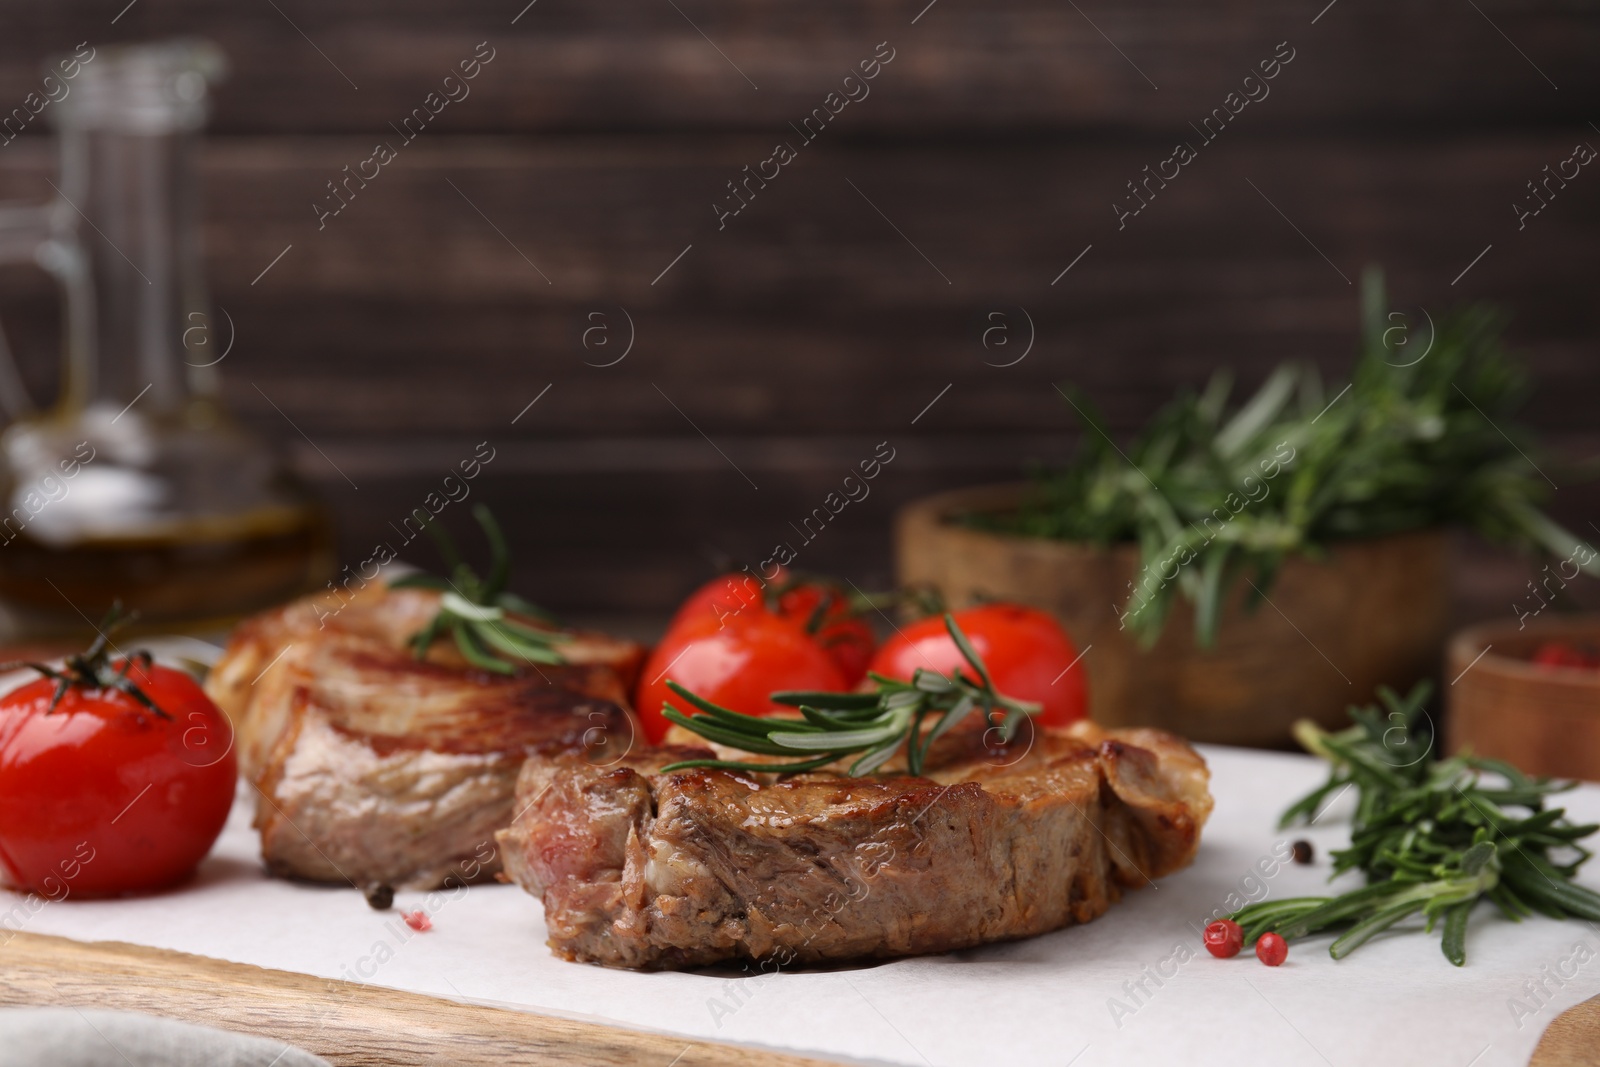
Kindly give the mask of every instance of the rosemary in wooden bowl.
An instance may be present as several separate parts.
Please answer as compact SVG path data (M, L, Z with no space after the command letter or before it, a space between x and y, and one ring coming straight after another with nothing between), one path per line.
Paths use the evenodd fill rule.
M1549 490L1526 434L1511 420L1528 391L1526 373L1500 342L1504 316L1485 306L1467 307L1440 318L1429 337L1411 336L1399 313L1387 313L1381 273L1371 269L1363 276L1361 349L1349 384L1325 387L1315 367L1289 363L1279 366L1249 400L1230 411L1231 374L1219 371L1200 394L1179 394L1126 447L1118 446L1086 396L1063 390L1087 430L1072 461L1037 473L1030 493L1016 512L967 514L966 524L999 532L1103 545L1136 542L1145 571L1122 617L1146 646L1155 643L1176 595L1194 603L1197 644L1212 644L1227 590L1250 574L1252 607L1268 593L1281 562L1291 554L1317 555L1339 541L1449 525L1469 527L1492 541L1565 559L1581 541L1539 509ZM1583 570L1600 577L1600 555L1592 555ZM1150 576L1176 568L1176 580L1151 581Z

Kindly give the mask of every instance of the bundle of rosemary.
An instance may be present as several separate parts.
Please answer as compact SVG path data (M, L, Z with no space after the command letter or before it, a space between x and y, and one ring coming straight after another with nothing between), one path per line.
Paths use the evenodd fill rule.
M1334 875L1359 869L1369 884L1335 897L1304 897L1251 904L1230 916L1241 927L1246 945L1272 930L1289 941L1337 926L1345 929L1329 949L1338 960L1384 930L1420 912L1429 931L1442 922L1442 951L1452 964L1463 965L1468 914L1483 899L1514 922L1535 913L1600 921L1600 895L1572 881L1591 853L1578 843L1600 828L1600 824L1573 825L1565 819L1565 809L1545 807L1548 798L1575 785L1530 777L1503 761L1467 756L1438 759L1432 753L1433 738L1420 721L1432 685L1423 681L1402 701L1387 687L1378 691L1383 705L1351 710L1356 725L1334 734L1303 721L1295 731L1305 748L1333 763L1328 781L1287 809L1280 825L1313 819L1324 804L1353 787L1358 795L1349 848L1332 853Z
M1131 541L1140 545L1142 570L1128 597L1123 621L1147 646L1157 639L1176 594L1194 602L1197 643L1212 644L1226 591L1252 571L1251 604L1266 595L1278 566L1291 554L1317 555L1335 541L1445 525L1468 526L1494 541L1567 558L1580 542L1539 510L1548 489L1511 417L1527 393L1526 374L1501 345L1502 316L1485 307L1467 307L1439 321L1432 332L1386 310L1381 273L1371 269L1362 278L1362 347L1349 385L1327 390L1314 367L1285 363L1241 406L1230 412L1231 375L1219 371L1200 395L1180 394L1125 449L1117 446L1087 398L1063 392L1087 427L1077 454L1065 467L1038 471L1030 494L1014 514L969 514L969 525L1023 535L1108 545ZM1583 568L1600 577L1600 555Z

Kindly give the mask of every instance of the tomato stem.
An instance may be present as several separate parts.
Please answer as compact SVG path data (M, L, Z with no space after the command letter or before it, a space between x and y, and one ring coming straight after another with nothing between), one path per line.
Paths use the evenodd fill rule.
M95 690L111 689L122 692L159 717L172 722L172 717L139 688L128 673L136 662L144 673L151 667L153 661L149 651L139 650L124 656L119 667L112 669L109 651L111 633L135 618L133 613L123 614L121 601L116 601L101 622L95 639L86 651L66 657L63 670L33 661L18 661L0 664L0 672L28 668L58 682L45 714L53 714L68 691L75 688Z

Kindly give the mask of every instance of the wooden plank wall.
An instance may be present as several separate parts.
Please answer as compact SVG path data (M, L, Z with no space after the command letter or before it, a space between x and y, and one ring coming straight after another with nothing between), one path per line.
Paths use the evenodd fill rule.
M1568 457L1597 452L1600 175L1587 169L1521 230L1512 203L1581 140L1600 146L1600 8L1551 0L1309 0L1290 3L1064 0L825 0L780 4L735 0L284 1L247 3L0 2L0 103L23 99L44 56L76 45L182 34L216 39L233 61L205 154L206 234L214 298L236 324L237 345L223 365L230 404L320 486L340 518L344 557L354 562L479 442L497 455L474 491L501 514L520 548L518 581L532 596L572 612L660 612L725 557L755 558L885 440L896 455L872 489L802 552L800 564L879 584L889 577L888 520L896 504L935 489L1014 476L1025 460L1065 455L1078 431L1053 382L1079 382L1126 431L1174 391L1228 364L1248 387L1286 356L1311 358L1336 377L1349 366L1360 268L1381 261L1398 300L1438 312L1459 299L1494 298L1516 309L1513 334L1541 377L1527 416ZM0 271L0 312L37 385L49 388L57 307L37 272ZM0 149L0 197L44 198L55 162L49 140L31 133ZM1114 205L1182 139L1201 150L1137 215L1120 220ZM493 58L409 143L394 129L473 54ZM321 225L315 204L382 141L397 157ZM735 216L728 183L761 168L780 143L795 153ZM1596 491L1562 481L1554 509L1577 526L1600 518ZM1207 143L1193 127L1246 90L1257 96ZM1483 612L1498 613L1506 572L1472 587ZM876 78L844 81L877 56ZM1244 82L1277 56L1276 78Z

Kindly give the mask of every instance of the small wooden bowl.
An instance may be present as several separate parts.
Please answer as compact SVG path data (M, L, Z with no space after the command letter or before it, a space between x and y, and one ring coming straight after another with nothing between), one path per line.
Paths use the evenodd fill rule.
M1544 641L1562 640L1582 645L1600 645L1600 614L1530 618L1521 628L1515 619L1475 625L1455 635L1449 643L1446 694L1449 711L1445 732L1450 753L1469 748L1474 754L1503 759L1529 773L1600 781L1600 670L1540 666L1530 661L1533 653Z
M1003 485L958 490L911 502L896 517L896 569L902 585L933 584L956 609L987 599L1016 601L1054 613L1083 652L1092 718L1106 726L1157 726L1200 742L1292 748L1292 724L1305 717L1333 730L1348 724L1347 706L1370 702L1379 683L1403 690L1436 671L1448 628L1449 593L1447 540L1441 529L1338 543L1322 560L1299 556L1285 560L1267 603L1251 613L1243 605L1250 588L1241 580L1228 595L1214 648L1196 648L1192 608L1185 600L1175 604L1153 649L1142 650L1117 615L1139 570L1137 545L1097 546L987 532L954 521L962 513L1015 509L1027 486Z

